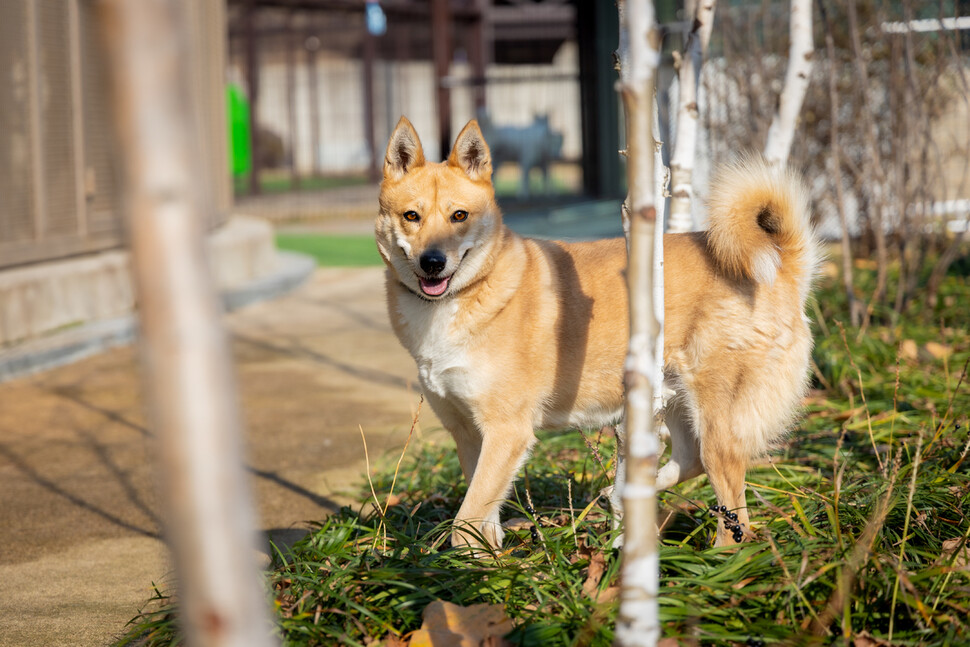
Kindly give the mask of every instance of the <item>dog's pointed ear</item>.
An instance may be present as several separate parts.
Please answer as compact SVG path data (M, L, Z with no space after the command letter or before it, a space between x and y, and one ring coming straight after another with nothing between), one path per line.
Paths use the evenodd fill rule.
M458 136L448 159L449 165L461 168L472 180L489 180L492 173L492 163L489 149L476 120L470 120Z
M425 159L421 143L416 131L408 119L402 116L390 137L385 157L383 172L385 178L398 179L413 169L424 165Z

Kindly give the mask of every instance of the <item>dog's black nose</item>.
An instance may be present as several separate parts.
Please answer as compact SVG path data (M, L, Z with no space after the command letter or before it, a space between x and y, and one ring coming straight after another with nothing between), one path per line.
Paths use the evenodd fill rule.
M444 254L438 250L429 250L422 254L419 261L421 269L429 276L436 276L445 268L447 260Z

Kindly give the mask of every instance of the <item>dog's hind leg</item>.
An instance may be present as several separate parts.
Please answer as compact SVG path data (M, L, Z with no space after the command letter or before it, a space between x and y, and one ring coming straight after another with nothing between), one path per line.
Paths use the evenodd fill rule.
M611 485L603 489L601 493L607 495L613 515L613 523L614 529L618 528L622 521L623 515L622 492L626 476L626 445L625 421L620 421L614 428L616 442L615 457L615 475Z
M701 429L700 440L703 465L714 490L718 503L726 508L718 522L716 546L730 545L739 542L742 536L739 530L734 530L739 525L747 527L749 522L745 498L745 478L748 460L747 448L740 446L737 438L723 416L715 416L702 412L700 421ZM732 529L726 527L726 518ZM736 514L737 520L729 518Z
M669 435L669 442L671 446L671 456L658 472L656 484L658 491L670 488L684 481L702 474L704 470L700 454L700 447L690 419L682 405L673 401L666 409L664 419Z

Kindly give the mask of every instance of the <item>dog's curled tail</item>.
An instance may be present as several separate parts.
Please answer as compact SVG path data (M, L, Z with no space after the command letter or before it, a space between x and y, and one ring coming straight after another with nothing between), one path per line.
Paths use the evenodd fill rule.
M796 173L788 168L772 168L759 156L747 156L719 170L712 183L708 202L709 212L708 244L721 269L732 277L754 279L758 284L772 285L781 270L810 281L817 263L815 239L809 221L810 214L807 190Z

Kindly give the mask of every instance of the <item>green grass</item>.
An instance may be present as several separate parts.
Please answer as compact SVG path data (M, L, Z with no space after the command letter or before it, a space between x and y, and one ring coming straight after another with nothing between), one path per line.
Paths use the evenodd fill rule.
M285 170L265 170L260 175L260 185L262 193L284 193L294 191L306 191L325 190L350 186L357 186L369 183L368 177L362 175L302 177L297 188L293 187L291 175ZM233 178L235 195L240 196L249 195L249 175Z
M344 266L354 267L378 266L383 265L373 237L369 235L327 235L305 234L276 234L276 241L278 248L307 254L315 258L319 266L328 267Z
M937 645L964 644L970 628L970 553L970 463L967 459L970 392L964 373L970 355L970 287L965 276L949 275L940 307L909 312L902 322L843 337L839 329L841 295L834 281L820 289L815 302L817 376L802 419L787 447L748 472L748 494L754 537L735 550L711 548L717 524L707 509L715 499L704 477L662 494L663 509L674 513L662 535L660 612L665 636L696 644L852 644ZM502 604L515 626L506 639L517 645L609 645L616 614L615 594L620 553L609 548L614 532L600 489L609 483L614 442L607 435L591 434L596 453L587 449L580 434L543 434L503 516L526 518L520 529L508 533L503 550L484 560L447 547L448 529L465 489L451 444L411 446L399 471L394 502L382 517L373 505L369 488L361 493L359 505L335 513L289 551L278 551L267 578L285 645L362 645L405 635L420 626L422 609L432 600ZM127 639L150 645L178 644L175 602L162 593L131 623ZM899 343L906 339L941 342L951 353L940 360L926 354L897 361ZM373 482L378 502L388 502L397 456L378 466Z

